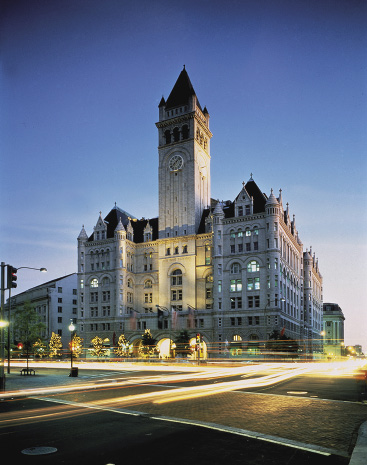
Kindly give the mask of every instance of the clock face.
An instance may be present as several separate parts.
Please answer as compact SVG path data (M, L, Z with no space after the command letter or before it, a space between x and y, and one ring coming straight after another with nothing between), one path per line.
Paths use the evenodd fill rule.
M170 158L169 163L169 167L171 171L175 171L180 170L183 166L183 158L179 155L174 155Z

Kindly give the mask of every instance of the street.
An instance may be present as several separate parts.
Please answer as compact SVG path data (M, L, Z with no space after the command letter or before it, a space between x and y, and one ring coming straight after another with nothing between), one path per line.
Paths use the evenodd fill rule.
M351 366L300 364L265 364L241 367L204 367L188 369L177 366L163 372L160 367L132 366L107 370L80 369L78 379L69 378L67 369L39 368L35 377L22 378L15 372L8 380L8 392L1 395L0 411L1 445L13 453L17 463L86 463L93 464L122 463L128 460L142 460L146 463L187 463L193 460L203 463L221 463L225 460L232 463L269 464L287 463L299 465L311 461L322 464L348 464L360 425L367 420L367 405L359 401L359 389ZM29 456L22 453L25 449L40 446L58 449L50 455ZM13 386L21 384L23 388L16 392ZM24 383L33 384L26 391Z

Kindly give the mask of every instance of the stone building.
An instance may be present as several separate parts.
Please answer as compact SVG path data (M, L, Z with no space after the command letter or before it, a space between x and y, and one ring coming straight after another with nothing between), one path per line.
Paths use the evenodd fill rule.
M308 262L297 230L294 216L290 217L288 203L284 209L281 190L277 198L271 189L269 197L261 191L252 177L240 187L238 196L232 201L212 200L210 194L210 143L209 114L206 108L202 109L186 71L183 69L167 100L163 98L159 104L158 141L159 218L138 219L116 205L104 218L100 213L92 234L88 235L83 227L78 238L78 270L79 296L78 329L86 342L98 334L105 340L106 345L115 345L119 335L123 333L132 344L139 345L143 329L150 329L157 340L162 354L167 352L167 341L173 341L179 329L187 329L193 341L199 332L203 341L201 356L215 356L229 351L233 342L245 351L259 348L275 329L297 340L310 339L321 329L322 311L322 280L317 264ZM304 256L307 260L307 272L312 271L312 286L304 289ZM311 296L312 308L304 304Z
M323 303L323 331L324 353L328 358L342 357L344 350L344 322L345 318L342 310L338 304L334 303Z

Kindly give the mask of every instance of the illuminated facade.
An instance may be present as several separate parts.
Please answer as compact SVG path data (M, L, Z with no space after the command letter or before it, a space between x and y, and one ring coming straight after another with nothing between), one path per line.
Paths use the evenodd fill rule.
M132 343L139 342L143 329L150 329L157 341L174 340L177 330L186 329L193 338L199 331L207 349L215 354L226 352L232 342L251 341L255 344L267 338L275 330L286 332L288 336L299 339L305 334L307 312L303 312L303 248L296 229L294 215L290 220L288 206L284 211L281 190L277 199L272 192L269 197L261 192L252 177L242 188L234 201L219 202L210 198L210 145L209 112L201 107L185 69L183 69L167 100L162 99L159 105L158 138L159 218L139 219L115 206L104 219L100 213L92 235L88 236L83 226L78 239L79 310L78 319L79 331L86 342L98 334L111 346L122 332ZM321 317L315 320L321 324Z

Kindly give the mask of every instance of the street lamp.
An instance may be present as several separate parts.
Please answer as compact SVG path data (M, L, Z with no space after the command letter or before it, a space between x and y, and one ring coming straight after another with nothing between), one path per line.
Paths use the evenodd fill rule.
M71 368L70 375L68 376L72 377L76 376L76 370L73 370L73 336L75 329L75 327L73 323L73 321L71 318L71 322L68 328L70 332L70 352Z
M22 266L24 267L20 267L16 268L17 271L21 269L29 269L36 270L42 272L47 272L47 269L43 267L39 268L37 268Z

